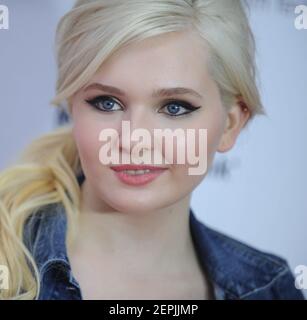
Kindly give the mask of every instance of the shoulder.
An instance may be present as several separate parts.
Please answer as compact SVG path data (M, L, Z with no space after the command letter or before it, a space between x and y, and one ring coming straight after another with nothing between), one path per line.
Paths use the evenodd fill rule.
M57 208L57 204L47 204L36 209L29 215L25 221L23 228L23 238L25 243L29 245L33 245L34 244L39 231L41 226L48 221L48 216Z
M295 287L295 280L288 263L284 258L274 254L260 250L221 232L209 227L194 217L192 224L192 229L194 236L195 243L200 254L200 258L210 277L215 284L217 293L223 298L236 299L304 299L302 292Z
M53 251L53 248L51 247L56 240L62 240L64 231L66 219L63 213L63 206L59 203L51 203L40 207L33 211L30 215L26 220L23 227L23 241L25 245L32 255L33 255L34 259L39 261L41 257L45 256L48 252L46 251Z

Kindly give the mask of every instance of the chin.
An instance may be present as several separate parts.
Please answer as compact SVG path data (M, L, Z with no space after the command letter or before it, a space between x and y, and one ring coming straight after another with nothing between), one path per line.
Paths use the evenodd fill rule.
M131 201L127 202L119 203L116 204L118 211L127 213L144 214L145 212L149 212L157 209L156 204L155 206L153 202L151 203L142 203Z
M128 199L125 198L121 199L114 199L114 201L109 202L109 205L117 211L125 213L138 214L143 214L147 212L154 211L164 206L157 206L157 202L158 203L160 204L158 200L153 197L153 198L148 201L149 200L141 199L130 198Z

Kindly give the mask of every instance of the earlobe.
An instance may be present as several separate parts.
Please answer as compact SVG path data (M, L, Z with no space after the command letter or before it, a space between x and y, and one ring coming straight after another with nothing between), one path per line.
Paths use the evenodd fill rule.
M239 103L231 107L228 113L226 122L225 129L221 138L217 151L223 153L229 151L234 145L240 132L250 117L250 112L246 106Z

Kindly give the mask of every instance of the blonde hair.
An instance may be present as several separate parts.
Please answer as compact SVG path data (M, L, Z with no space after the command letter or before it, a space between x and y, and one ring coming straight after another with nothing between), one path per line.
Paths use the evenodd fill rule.
M254 39L242 4L240 0L93 0L79 0L71 10L60 19L56 33L56 46L58 70L58 78L56 88L57 94L51 103L58 106L69 105L71 96L88 82L105 60L121 47L164 33L192 30L198 32L208 45L210 56L210 71L220 90L226 108L238 96L245 104L251 113L250 119L257 114L264 114L257 87L254 57L255 51ZM39 273L33 257L23 242L23 228L28 217L44 205L60 202L64 205L68 219L67 242L72 241L77 227L77 217L79 212L80 190L76 177L81 168L80 161L70 125L66 125L33 141L22 154L18 162L5 170L0 175L0 264L7 265L11 275L9 289L0 291L0 299L36 299L39 294Z

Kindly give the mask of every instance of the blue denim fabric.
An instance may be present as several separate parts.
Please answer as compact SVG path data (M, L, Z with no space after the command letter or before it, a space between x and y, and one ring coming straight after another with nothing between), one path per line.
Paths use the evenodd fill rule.
M201 265L208 277L213 289L214 298L218 300L262 299L269 300L293 299L304 300L302 292L295 288L293 275L286 261L282 258L272 254L260 251L210 228L198 220L190 208L190 229L194 245ZM66 249L65 239L67 222L64 208L61 203L45 205L37 212L29 217L24 227L24 242L33 255L39 269L41 289L38 299L43 300L55 300L59 299L70 300L82 300L82 293L79 285L72 273ZM78 178L80 185L85 178L81 174Z

